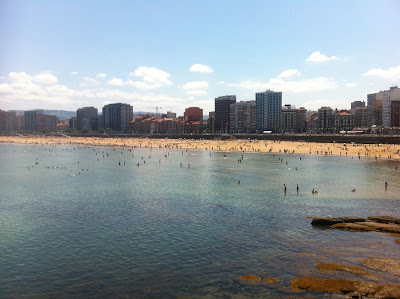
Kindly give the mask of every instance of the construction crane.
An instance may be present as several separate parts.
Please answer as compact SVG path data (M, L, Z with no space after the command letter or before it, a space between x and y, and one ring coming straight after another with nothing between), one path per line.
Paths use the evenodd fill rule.
M156 106L154 107L147 107L147 109L155 109L156 111L156 116L160 115L159 114L158 110L159 112L159 109L162 109L162 107Z

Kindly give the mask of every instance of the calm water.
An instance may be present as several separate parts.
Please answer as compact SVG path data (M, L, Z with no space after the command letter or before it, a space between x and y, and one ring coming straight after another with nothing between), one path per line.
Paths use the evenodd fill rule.
M377 256L381 257L398 258L400 251L393 237L380 233L361 233L314 229L308 216L351 216L390 215L399 217L400 197L400 170L394 168L399 162L327 156L254 154L246 153L242 163L238 163L241 153L139 148L129 149L98 148L65 146L11 145L0 144L0 297L20 296L111 297L119 296L138 297L173 297L181 295L200 296L210 294L217 296L275 297L292 295L288 287L292 279L305 275L321 275L315 265L322 261L357 265L362 258ZM278 278L281 282L273 286L252 285L241 282L236 278L249 274ZM320 260L305 256L298 253L315 253ZM287 194L283 193L283 184L287 184ZM312 189L319 190L317 195L310 194ZM384 191L385 180L390 187ZM296 183L300 189L297 195Z

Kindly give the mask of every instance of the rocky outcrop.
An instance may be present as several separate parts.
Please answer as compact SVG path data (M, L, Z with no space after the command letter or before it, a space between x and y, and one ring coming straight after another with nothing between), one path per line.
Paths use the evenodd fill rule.
M389 216L371 216L366 219L358 217L319 217L313 218L311 223L313 226L328 227L345 230L352 231L358 231L362 232L369 231L375 231L391 233L400 233L400 218Z
M263 280L264 283L269 283L267 284L272 283L278 283L279 281L280 280L270 277L265 277Z
M340 223L338 224L333 225L330 227L335 228L350 231L357 231L362 232L371 231L375 231L375 229L371 227L362 224L354 223Z
M400 276L400 260L396 260L384 258L370 258L363 260L360 262L361 264L371 268L387 272Z
M342 223L344 222L342 220L338 218L328 217L316 217L315 219L314 217L311 223L311 224L315 226L331 226L335 224Z
M323 264L318 264L316 267L320 269L321 272L328 271L341 271L351 273L360 276L375 280L379 280L381 279L377 276L369 272L365 269L360 267L338 264L327 264L321 263Z
M400 225L394 224L390 224L371 222L364 222L362 223L344 223L332 225L332 228L334 228L352 231L375 231L391 233L400 233Z
M316 217L315 219L314 217L311 224L317 226L331 226L335 224L344 223L350 223L361 222L365 222L366 220L365 218L355 217L336 217L338 218L332 217Z
M356 217L352 216L353 217L337 217L345 223L349 223L364 222L367 220L365 219L360 217Z
M250 281L261 281L261 277L254 275L247 275L239 277L239 280Z
M400 218L398 218L390 216L372 216L368 217L368 220L375 222L382 223L389 223L400 224Z
M298 291L306 291L304 290L313 291L335 293L357 293L363 296L378 298L400 298L400 284L388 284L382 285L371 282L363 281L356 281L336 279L322 279L314 277L301 277L294 279L291 283L291 288L292 288Z

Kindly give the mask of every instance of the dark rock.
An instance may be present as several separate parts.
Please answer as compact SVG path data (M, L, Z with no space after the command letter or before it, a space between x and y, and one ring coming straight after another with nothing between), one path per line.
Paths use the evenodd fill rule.
M314 277L300 277L292 280L290 287L298 291L306 291L304 290L333 293L341 293L345 294L349 293L354 294L358 294L358 297L363 296L378 298L400 298L400 284L396 283L382 285L366 281L356 281L336 279L322 279Z
M341 221L342 219L344 223L350 223L361 222L365 222L366 220L365 218L357 217L338 217Z
M338 223L343 223L343 220L339 219L340 218L326 217L317 217L312 220L311 225L320 226L331 226Z
M371 221L366 221L368 222L348 223L339 223L332 226L332 228L334 228L351 231L357 231L361 232L368 231L375 231L391 233L400 233L400 226L396 224L391 223L391 224L373 222Z
M346 293L358 291L362 290L363 295L366 295L368 293L375 293L379 286L375 283L371 283L363 281L354 281L338 279L322 279L314 277L300 277L291 281L291 288L301 291L305 291L305 290L322 292L337 293Z
M400 233L400 225L392 223L387 223L389 224L384 223L372 222L367 221L369 222L360 223L358 224L364 225L368 227L374 228L377 231L391 233Z
M372 227L363 225L363 223L359 224L360 223L339 223L334 225L331 227L343 230L352 231L362 232L371 231L375 231L376 229Z
M400 224L400 218L398 218L390 216L371 216L367 219L375 222L384 223L391 223Z

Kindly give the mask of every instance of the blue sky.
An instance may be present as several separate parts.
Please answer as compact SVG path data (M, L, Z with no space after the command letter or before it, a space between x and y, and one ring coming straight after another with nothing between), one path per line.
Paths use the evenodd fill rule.
M152 111L155 106L161 107L160 112L173 111L182 116L185 107L198 106L206 113L214 110L214 97L235 93L238 101L254 100L255 93L269 89L283 92L283 103L314 109L327 105L333 108L349 108L352 101L366 99L368 93L377 92L400 84L400 1L206 1L12 1L2 0L0 4L0 109L54 109L75 110L84 106L94 106L100 110L104 104L118 102L130 103L135 111Z

